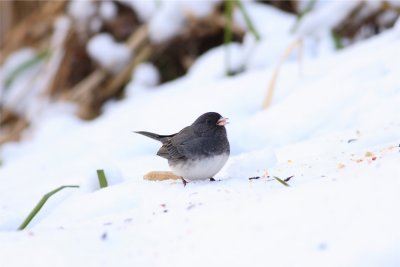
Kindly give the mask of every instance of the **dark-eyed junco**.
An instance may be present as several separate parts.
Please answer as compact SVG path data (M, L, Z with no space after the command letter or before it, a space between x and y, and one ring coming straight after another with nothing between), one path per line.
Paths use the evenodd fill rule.
M227 137L225 126L228 122L226 118L215 112L209 112L202 115L191 125L184 128L176 134L168 135L163 135L142 131L135 132L159 141L162 143L162 147L158 150L157 155L167 159L170 167L175 174L181 177L185 185L187 181L208 179L213 180L214 175L219 172L226 162L230 153L230 146Z

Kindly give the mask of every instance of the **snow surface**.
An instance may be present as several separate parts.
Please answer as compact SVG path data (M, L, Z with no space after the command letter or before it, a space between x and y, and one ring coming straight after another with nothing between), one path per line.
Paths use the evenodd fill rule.
M21 143L7 144L2 147L3 164L0 168L0 266L256 266L345 266L358 267L371 266L400 267L400 213L398 209L400 181L400 78L398 64L400 60L400 32L398 27L339 52L314 53L312 45L304 47L305 58L300 71L297 57L290 57L281 67L271 107L262 111L261 106L279 56L294 37L288 34L288 26L276 38L266 39L264 32L262 42L273 50L267 54L255 51L253 56L261 59L245 72L233 77L223 77L225 65L220 63L225 51L218 47L199 58L186 77L150 89L134 79L127 85L128 97L120 101L111 101L104 107L102 116L92 122L84 122L74 116L75 107L70 104L54 104L45 108ZM142 178L149 170L168 170L167 161L155 155L160 144L142 136L132 134L133 130L146 130L163 134L173 133L190 124L201 114L208 111L216 111L231 119L227 129L232 151L227 164L217 176L218 182L193 182L184 187L180 181L149 182ZM42 195L60 186L79 184L80 189L65 189L50 199L25 231L15 231ZM111 186L98 190L96 169L104 169ZM248 51L245 45L231 51L232 56L240 61ZM318 51L331 41L328 34L321 34L322 41L313 45ZM272 175L284 179L292 176L287 187L274 180ZM288 25L293 22L295 18L275 12ZM148 81L155 81L152 71L146 70Z

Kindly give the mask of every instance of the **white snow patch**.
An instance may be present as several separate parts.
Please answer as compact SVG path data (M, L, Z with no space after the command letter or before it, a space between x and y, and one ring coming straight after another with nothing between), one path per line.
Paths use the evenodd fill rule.
M311 35L318 36L332 29L340 22L349 15L352 10L359 4L359 1L327 1L314 11L306 15L302 20L297 31L298 34L302 36L307 36ZM335 14L334 16L330 14Z
M158 43L165 41L177 35L183 27L185 19L181 13L177 12L180 6L180 2L174 1L169 2L165 2L159 7L157 11L154 15L149 23L149 34L150 38L153 42Z
M96 7L95 3L91 1L87 1L73 0L68 3L68 7L67 9L69 14L79 23L86 23L91 17L95 15L96 11Z
M32 81L35 79L43 65L42 63L36 64L21 72L12 80L8 80L15 71L23 65L35 58L37 54L33 49L28 48L24 48L10 55L5 62L0 71L0 103L6 108L22 115L26 114L26 109L30 104L32 98L35 94L31 88L32 86ZM6 84L7 79L10 83L7 88Z
M103 33L96 35L90 39L87 45L87 51L92 59L98 62L101 66L109 71L114 73L119 71L131 58L132 54L129 48L124 44L115 42L112 36L108 34Z
M182 1L182 5L181 9L183 13L184 14L188 14L192 16L199 17L204 17L210 15L213 11L215 7L215 6L221 2L220 0L207 0L203 1Z
M98 170L103 170L107 181L107 186L112 186L123 182L124 180L120 171L118 167L114 165L115 166L109 166L108 167L109 163L105 162L106 163L98 164L99 166L95 169ZM93 171L92 171L87 175L88 179L85 180L80 186L80 190L83 192L93 192L100 189L100 185L97 172Z
M153 64L149 63L140 63L135 69L133 75L134 83L145 87L153 87L157 85L160 81L160 76L159 72L155 66Z
M129 6L138 14L139 18L142 22L149 22L155 13L157 9L158 4L162 4L160 2L155 0L141 1L121 0L117 0L122 3L123 3L128 6Z
M243 66L243 61L242 48L241 44L237 43L231 43L225 47L224 45L210 49L199 57L190 68L188 74L192 79L196 78L202 81L205 81L223 77L228 69L232 71L239 71Z
M113 2L109 1L104 1L100 3L99 9L99 13L102 18L107 21L107 20L111 20L115 18L116 17L118 12L117 7Z

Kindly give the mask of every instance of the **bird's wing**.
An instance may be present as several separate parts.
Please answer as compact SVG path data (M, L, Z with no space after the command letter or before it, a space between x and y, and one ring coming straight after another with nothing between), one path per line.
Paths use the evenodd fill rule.
M165 139L164 140L163 144L159 150L158 149L157 155L164 158L168 159L172 159L177 158L175 159L181 158L182 154L181 156L178 151L174 146L172 142L173 136L172 137Z
M157 155L167 159L174 159L172 160L180 159L184 159L186 158L185 149L185 144L189 141L194 137L192 128L191 127L187 127L183 129L178 133L169 138L164 142L163 141L163 145L158 151Z
M180 152L185 155L190 155L196 157L202 156L206 157L227 152L226 149L229 149L229 144L228 147L222 145L225 141L225 139L221 138L200 137L196 137L181 144L179 148Z

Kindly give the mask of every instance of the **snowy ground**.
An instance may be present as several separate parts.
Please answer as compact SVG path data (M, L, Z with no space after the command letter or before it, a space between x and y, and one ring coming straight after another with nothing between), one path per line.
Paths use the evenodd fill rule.
M235 77L224 78L223 48L216 49L203 56L185 77L156 88L145 88L138 77L127 88L127 99L108 103L101 117L91 122L84 122L74 117L74 106L59 103L46 106L31 130L25 134L24 142L2 146L3 164L0 168L0 266L320 266L400 266L400 193L400 74L400 30L396 28L339 52L330 49L327 37L317 44L305 39L305 57L300 74L297 57L291 58L282 66L272 104L267 110L260 109L271 76L280 56L293 38L283 30L272 40L267 38L275 29L260 26L264 23L260 18L259 23L264 39L251 57L246 57L249 70ZM189 183L185 188L179 181L152 182L143 180L143 175L152 170L169 170L166 160L155 156L159 143L132 133L135 129L167 134L176 132L206 111L216 111L229 118L231 123L227 128L232 154L226 166L216 177L222 181ZM62 185L79 184L80 189L66 189L53 196L25 231L15 231L42 195ZM266 12L289 27L295 19L265 7L250 12ZM111 186L98 190L96 169L104 169ZM240 62L248 48L232 47L232 55ZM292 177L287 188L271 177ZM272 49L263 48L271 42ZM256 175L260 179L248 180Z

